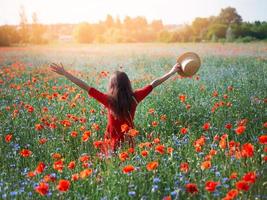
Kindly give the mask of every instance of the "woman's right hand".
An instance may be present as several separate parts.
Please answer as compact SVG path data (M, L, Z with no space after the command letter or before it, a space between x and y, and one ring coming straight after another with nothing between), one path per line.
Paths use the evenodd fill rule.
M66 72L61 62L60 65L56 64L57 63L52 63L50 66L50 68L52 71L58 73L56 74L65 75L66 73Z
M181 67L180 63L176 63L172 68L170 71L171 74L173 74L182 70Z

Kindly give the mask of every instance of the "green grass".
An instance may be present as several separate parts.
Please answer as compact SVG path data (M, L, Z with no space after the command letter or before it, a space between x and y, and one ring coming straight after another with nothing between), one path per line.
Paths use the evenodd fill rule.
M256 183L252 184L250 191L240 191L238 199L266 199L266 166L264 145L258 143L258 137L267 133L263 126L266 121L266 93L267 51L265 43L253 43L249 44L152 44L97 45L66 47L49 46L45 47L9 48L1 48L0 67L0 130L0 199L40 199L44 198L63 199L159 199L172 195L172 199L222 199L230 189L234 189L237 181L241 180L245 173L255 171L257 175ZM160 144L174 149L172 154L160 154L154 151L156 143L149 149L149 155L145 158L140 155L141 150L137 144L134 154L129 154L130 158L123 162L115 155L108 159L99 159L97 155L99 151L93 147L93 142L102 138L106 127L106 117L101 106L84 92L62 77L56 76L47 69L47 63L61 61L71 71L94 87L104 92L109 78L100 78L99 73L104 70L111 71L122 68L129 76L135 89L141 87L167 72L175 62L176 56L186 51L194 51L201 55L202 64L198 73L199 81L195 77L186 79L172 78L157 88L138 106L135 118L135 128L140 131L135 143L152 142L154 138L160 138ZM223 151L213 139L216 134L221 136L225 133L229 134L227 144L232 140L241 144L251 143L255 148L253 157L239 159L225 155L229 150L229 146ZM71 174L78 173L84 169L78 158L84 153L90 155L89 166L94 171L88 178L71 182ZM56 177L56 182L49 182L49 192L46 197L41 197L34 189L44 176L53 173ZM72 122L72 127L64 128L59 121L67 118L67 114L86 118L86 123ZM51 155L56 152L61 154L64 159L64 170L60 173L53 169L54 160ZM218 151L212 159L212 168L201 171L201 164L211 148ZM60 179L70 180L71 184L70 189L63 194L55 188ZM27 173L34 170L40 161L46 164L44 172L28 179ZM241 119L248 119L245 132L241 135L237 135L234 130ZM221 182L213 194L205 190L205 183L210 180ZM196 152L193 143L202 136L206 136L206 141L201 152ZM53 130L44 125L41 119L46 117L50 121L52 117L56 118L57 129ZM189 194L185 189L186 183L196 183L199 191L196 195ZM82 133L81 126L93 132L88 142L81 142ZM43 94L51 95L68 93L67 101L59 101L57 97L50 100ZM213 105L219 101L230 102L232 107L221 106L215 112L211 112ZM160 166L154 171L147 171L146 166L150 161L158 161ZM122 168L130 163L137 169L129 174L123 174ZM24 148L31 150L33 154L25 159L18 153ZM181 173L180 168L181 162L189 162L189 173ZM72 171L67 168L68 162L75 160L77 165ZM237 180L228 180L232 172L238 172ZM42 124L45 128L39 132L35 130L35 124ZM34 112L29 113L25 107L26 103L34 107ZM5 136L12 133L13 137L10 143L5 142ZM188 132L185 136L179 132L182 127L188 127ZM208 121L212 127L205 132L202 127ZM93 123L100 124L100 130L96 131L91 128ZM40 138L48 138L47 142L41 146L38 142ZM186 95L186 102L182 103L179 99L180 94ZM70 136L70 131L78 131L77 139ZM228 131L224 126L229 122L234 126ZM147 113L150 108L156 109L154 115ZM161 115L167 115L167 121L160 121ZM154 121L160 122L156 128L150 124ZM70 102L76 102L76 107L70 108ZM212 95L215 90L219 92L218 98ZM76 94L81 94L81 98L74 101ZM48 112L41 111L44 106L48 108ZM233 86L233 91L228 91L228 86ZM17 117L13 115L14 110L18 110ZM127 146L117 152L127 151ZM191 108L187 111L186 104L190 104ZM96 113L90 113L90 109L94 109ZM226 93L229 98L223 98ZM38 79L34 84L33 78ZM12 88L19 86L19 90Z

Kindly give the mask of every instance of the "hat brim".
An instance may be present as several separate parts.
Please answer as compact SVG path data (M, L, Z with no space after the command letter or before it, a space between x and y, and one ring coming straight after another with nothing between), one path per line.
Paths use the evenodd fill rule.
M201 63L200 57L198 56L199 55L193 52L187 52L183 54L177 58L177 63L182 63L183 60L189 57L194 59L195 62L197 62L197 66L200 67ZM188 77L188 75L187 75L181 71L178 71L178 74L185 77Z

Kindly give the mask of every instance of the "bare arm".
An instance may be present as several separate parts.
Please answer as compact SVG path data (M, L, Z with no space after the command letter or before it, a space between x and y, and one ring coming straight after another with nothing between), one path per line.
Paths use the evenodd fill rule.
M181 70L181 67L179 63L176 63L169 72L162 76L163 77L158 78L151 82L152 87L154 88L161 84L171 77L173 75L180 70Z
M53 63L50 66L50 68L52 71L64 76L72 82L81 88L87 91L89 91L90 87L89 85L88 85L83 81L77 78L65 70L62 64L60 62L60 65Z

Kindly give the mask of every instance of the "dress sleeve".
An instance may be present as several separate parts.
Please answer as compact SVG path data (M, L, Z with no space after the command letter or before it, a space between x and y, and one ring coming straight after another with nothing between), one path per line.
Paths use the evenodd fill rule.
M92 87L90 87L90 89L88 91L89 96L93 97L95 99L100 103L104 105L106 107L108 107L108 95L103 93Z
M138 103L142 101L153 89L152 85L148 85L142 88L138 89L134 92L135 96L136 99Z

